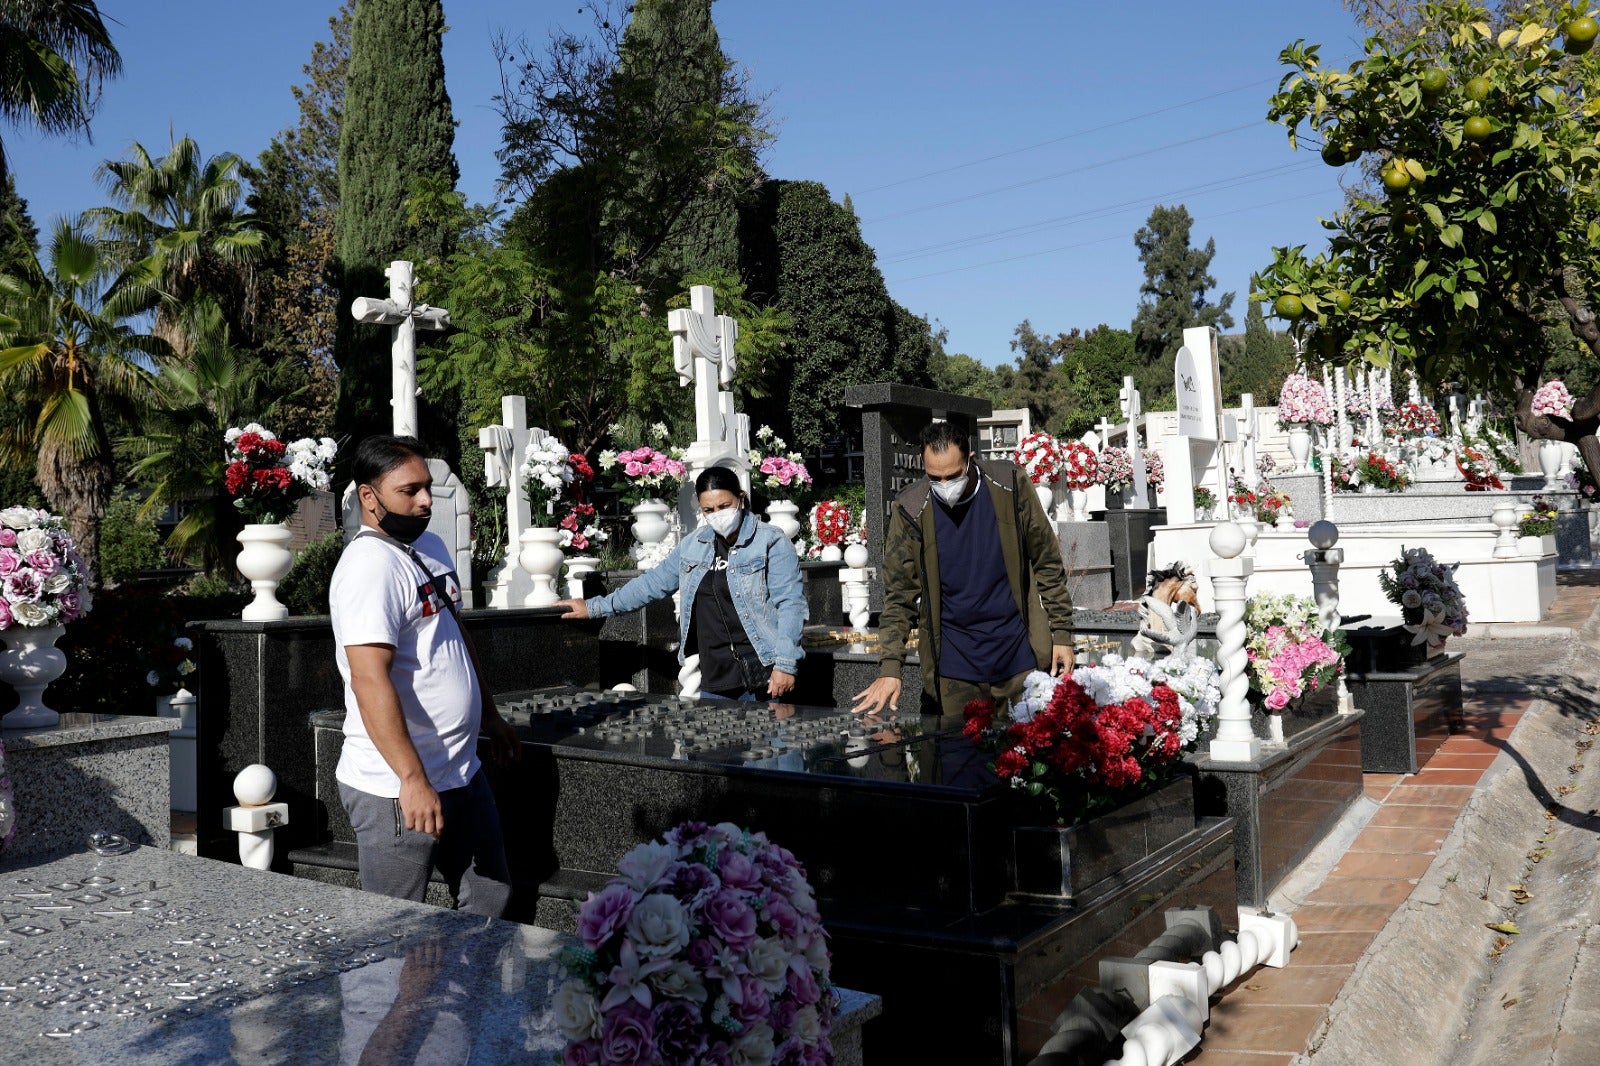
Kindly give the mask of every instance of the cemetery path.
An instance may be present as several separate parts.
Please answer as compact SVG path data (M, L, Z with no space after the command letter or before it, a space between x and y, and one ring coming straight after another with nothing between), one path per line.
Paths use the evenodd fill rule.
M1298 878L1289 892L1303 940L1287 969L1247 974L1214 1003L1204 1042L1187 1062L1200 1066L1420 1066L1431 1063L1593 1064L1600 1059L1600 1009L1591 993L1600 979L1600 809L1600 708L1592 695L1600 685L1600 583L1585 572L1564 577L1554 611L1524 638L1462 640L1465 724L1416 775L1366 774L1365 823L1317 885Z

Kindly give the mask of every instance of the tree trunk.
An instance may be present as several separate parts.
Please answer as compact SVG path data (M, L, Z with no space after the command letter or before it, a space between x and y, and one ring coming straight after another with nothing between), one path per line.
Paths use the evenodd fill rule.
M89 568L89 587L97 590L101 585L98 538L100 521L108 506L113 480L111 467L101 457L73 458L62 444L47 439L41 443L37 464L37 480L51 507L65 518L76 541L79 553Z

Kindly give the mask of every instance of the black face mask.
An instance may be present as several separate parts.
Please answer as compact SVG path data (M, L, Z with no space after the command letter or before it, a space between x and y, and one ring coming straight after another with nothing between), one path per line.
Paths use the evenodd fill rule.
M379 518L378 525L381 531L398 542L409 545L418 539L427 529L431 519L425 515L402 515L385 509L385 513ZM376 488L374 492L376 498Z

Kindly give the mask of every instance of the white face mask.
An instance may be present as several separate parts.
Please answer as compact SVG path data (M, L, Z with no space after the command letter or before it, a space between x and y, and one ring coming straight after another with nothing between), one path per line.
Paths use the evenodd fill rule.
M719 535L725 538L730 537L741 524L743 512L743 508L727 508L705 515L705 519L708 525Z
M954 506L965 493L969 482L968 474L951 480L932 483L932 489L939 496L940 500L948 506Z

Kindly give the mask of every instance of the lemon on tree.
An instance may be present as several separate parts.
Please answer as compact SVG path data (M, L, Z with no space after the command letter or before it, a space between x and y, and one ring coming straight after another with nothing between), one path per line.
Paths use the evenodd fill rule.
M1341 289L1335 289L1330 292L1329 297L1335 307L1341 312L1348 311L1352 303L1352 299L1351 295L1348 291Z
M1466 119L1463 126L1464 136L1469 140L1475 142L1481 142L1489 138L1492 132L1492 125L1486 117L1474 115Z
M1481 76L1477 76L1467 81L1464 87L1466 98L1475 102L1481 102L1487 99L1493 87L1488 79Z
M1292 294L1283 294L1276 299L1273 305L1275 314L1279 317L1290 320L1297 320L1303 315L1305 310L1303 302L1299 297Z
M1448 80L1446 72L1439 68L1429 68L1421 75L1420 86L1425 95L1435 96L1441 93L1447 88Z
M1382 169L1382 181L1388 190L1396 193L1405 191L1412 183L1412 177L1405 167L1402 161L1394 159Z
M1596 38L1600 33L1600 25L1593 17L1583 16L1567 24L1563 29L1565 37L1564 45L1566 51L1572 54L1582 54L1588 52L1593 46Z

